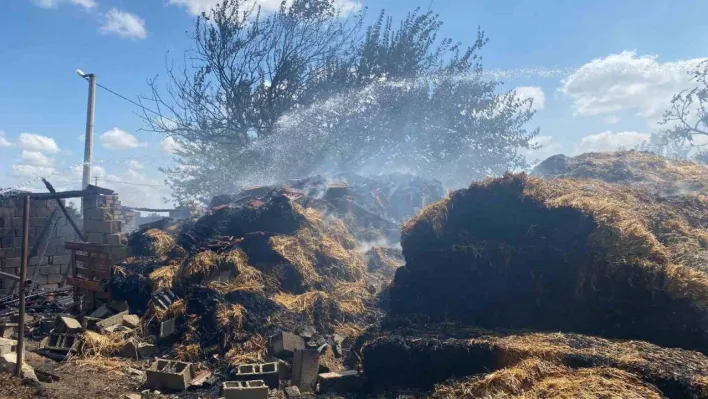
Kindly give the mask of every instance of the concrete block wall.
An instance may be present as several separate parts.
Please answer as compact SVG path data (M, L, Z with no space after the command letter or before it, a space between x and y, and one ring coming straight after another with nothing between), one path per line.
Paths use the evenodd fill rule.
M89 242L107 245L111 246L110 253L110 263L117 263L123 260L128 256L127 237L127 230L125 222L123 219L123 208L118 194L106 195L97 195L85 197L83 203L83 212L84 216L83 225L83 232L86 238Z
M30 250L36 247L35 251L30 252L29 266L27 273L29 279L34 278L38 287L48 289L57 288L67 274L70 262L70 252L64 249L64 243L68 240L74 240L78 239L73 229L59 208L55 200L31 200L30 207L29 242ZM22 251L23 217L24 197L0 197L0 270L18 275L20 270ZM0 278L0 295L5 295L16 292L16 284L12 280ZM81 224L79 215L69 207L70 215ZM46 238L38 242L39 237L46 228ZM50 216L56 211L55 215L50 224Z

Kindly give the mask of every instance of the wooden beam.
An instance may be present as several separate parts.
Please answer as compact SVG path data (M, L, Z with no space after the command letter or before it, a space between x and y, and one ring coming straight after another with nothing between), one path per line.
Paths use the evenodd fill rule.
M80 239L85 242L88 241L83 234L69 214L65 207L60 198L56 197L55 199L60 209L63 213ZM55 190L51 184L43 177L42 180L49 191L53 194L57 194ZM82 193L86 193L83 190Z

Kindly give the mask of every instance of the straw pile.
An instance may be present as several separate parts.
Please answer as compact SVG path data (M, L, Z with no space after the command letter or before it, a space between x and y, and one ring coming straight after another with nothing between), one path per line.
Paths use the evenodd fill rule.
M176 317L177 334L174 338L173 356L187 361L218 357L232 366L242 362L265 361L266 337L279 331L296 331L303 326L314 326L318 334L339 334L351 340L368 326L381 318L378 295L392 279L394 269L402 264L395 251L389 252L383 239L371 255L364 251L355 233L374 227L357 225L355 220L384 219L358 207L340 209L324 200L305 196L289 187L250 191L259 197L240 196L215 199L220 208L201 218L168 233L157 229L143 230L134 234L131 242L141 243L140 252L143 256L130 259L122 266L126 279L140 281L139 290L133 289L117 294L127 297L139 291L143 309L142 318L146 331L156 335L161 321ZM149 294L161 288L169 288L181 299L166 311L149 302ZM130 264L150 265L140 269ZM129 285L114 284L119 290ZM382 225L388 226L393 223L383 220ZM360 217L351 215L361 211Z
M500 399L535 399L556 398L561 399L594 398L660 399L664 397L657 388L624 371L612 368L598 368L572 369L552 363L533 359L524 361L516 366L500 370L482 377L472 377L461 380L447 382L436 386L430 397L436 399L471 398Z
M708 192L708 166L687 161L671 160L649 152L635 151L617 151L619 152L588 153L573 157L567 157L563 155L555 155L544 161L535 168L532 174L548 178L596 179L612 183L641 185L656 193L669 195L690 193L701 194Z
M391 291L391 309L397 315L424 315L434 320L457 320L488 328L529 328L541 330L576 332L614 338L640 339L666 346L693 349L708 353L708 276L706 272L708 240L708 198L701 196L664 198L639 187L566 179L544 180L509 174L502 178L476 183L431 206L403 225L402 245L407 265L398 269Z
M404 325L384 331L370 332L361 337L356 347L369 383L376 389L398 389L402 387L416 387L421 389L434 389L435 397L449 397L453 393L473 393L472 397L500 398L505 397L565 397L555 395L578 395L568 397L637 397L634 392L660 394L673 398L705 398L708 357L699 353L678 349L666 349L649 343L636 341L622 342L576 334L548 333L511 333L493 332L451 324L423 325L409 321ZM596 396L605 389L608 394L614 392L614 396ZM447 384L433 388L450 378L454 379Z

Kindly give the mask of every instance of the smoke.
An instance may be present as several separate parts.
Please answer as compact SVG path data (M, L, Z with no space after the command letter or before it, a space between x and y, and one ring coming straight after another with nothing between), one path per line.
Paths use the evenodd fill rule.
M412 79L390 80L382 79L362 88L346 90L308 107L299 108L281 117L276 123L271 136L257 140L236 154L241 164L248 165L248 170L239 174L240 186L267 185L290 179L318 174L328 176L348 172L369 175L396 173L408 173L439 180L451 187L466 185L473 179L500 172L500 165L512 163L517 157L517 148L493 149L481 155L484 129L495 128L497 119L512 118L509 94L496 93L496 83L483 82L479 74L431 75ZM525 109L523 100L518 100L521 109ZM489 168L478 167L489 163Z

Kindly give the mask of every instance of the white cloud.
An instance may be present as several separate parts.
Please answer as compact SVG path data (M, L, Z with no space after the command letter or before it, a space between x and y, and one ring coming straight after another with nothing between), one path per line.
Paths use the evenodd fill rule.
M603 117L603 122L607 124L616 124L620 122L621 120L622 119L614 115L611 115L604 118Z
M55 8L62 4L69 4L82 7L86 9L90 9L94 8L99 4L94 0L34 0L34 3L40 7L45 8Z
M558 143L554 142L552 136L538 136L530 141L530 144L535 145L540 145L540 148L533 150L523 150L522 153L526 158L532 164L545 159L560 152L562 146Z
M26 177L31 178L42 177L46 177L54 173L55 169L51 167L45 166L41 166L21 164L13 164L11 167L13 175L19 177Z
M40 152L36 151L31 151L23 150L21 156L20 164L36 166L51 166L54 161L52 158L48 157Z
M137 170L138 169L143 169L144 167L144 165L140 162L136 160L128 160L128 164L129 168Z
M103 34L113 34L122 37L143 39L147 37L147 31L145 27L145 20L133 14L113 8L106 13L104 17L104 23L98 31Z
M99 180L99 184L103 187L114 190L120 197L123 204L136 207L165 208L171 207L173 205L166 205L162 199L170 197L170 189L160 178L151 175L146 172L129 169L126 172L117 174L107 174L103 183Z
M9 147L13 146L13 144L5 138L5 132L1 130L0 131L0 148L5 147Z
M536 110L543 109L545 106L545 96L544 92L542 88L537 86L523 86L515 88L517 98L522 100L531 99L533 100L533 109Z
M203 12L207 12L213 8L216 5L222 2L222 0L169 0L168 4L185 8L190 13L194 15L199 15ZM247 9L252 6L260 6L264 11L269 12L275 11L279 9L281 4L281 0L249 0L244 3L243 9ZM334 0L335 7L336 7L340 10L342 14L345 14L359 10L361 7L361 3L357 0Z
M145 146L145 144L140 142L135 136L118 128L114 128L101 134L99 140L104 148L113 149L130 149Z
M576 146L576 153L597 152L604 152L615 151L622 148L627 149L632 149L642 142L648 140L651 136L650 134L631 131L614 133L610 131L600 133L586 136L581 139Z
M160 146L162 151L166 153L174 153L178 150L179 150L181 146L180 145L174 138L170 137L167 137L161 141Z
M639 55L634 51L624 51L601 58L597 58L577 69L562 81L561 91L572 99L576 115L597 115L613 113L625 110L630 110L647 119L650 124L660 120L664 111L669 108L671 99L673 95L691 86L689 73L702 59L692 59L661 63L656 55Z
M57 153L59 149L54 139L49 137L31 133L20 133L18 140L20 148L30 151L36 151L48 153Z

